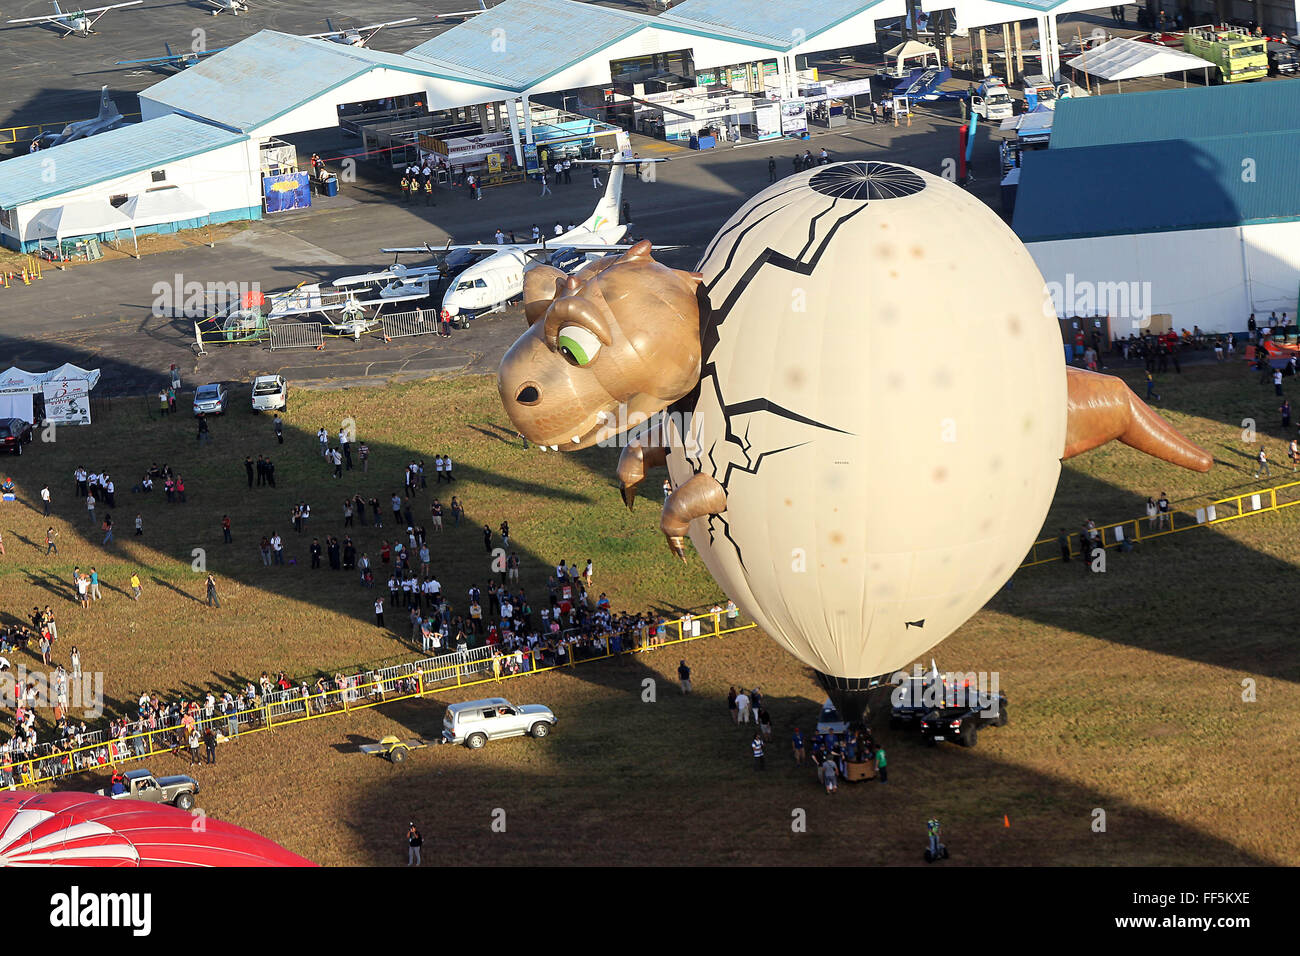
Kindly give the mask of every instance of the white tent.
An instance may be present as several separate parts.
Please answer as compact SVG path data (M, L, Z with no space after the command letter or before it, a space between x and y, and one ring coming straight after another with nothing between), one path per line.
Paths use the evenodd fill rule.
M894 58L896 62L896 70L891 76L905 76L904 62L908 60L917 59L922 59L922 66L930 65L927 58L934 57L933 65L937 66L940 62L938 48L913 40L908 40L888 50L885 54L886 58Z
M0 393L31 393L40 390L43 380L43 375L36 373L31 373L13 366L0 374Z
M1158 44L1141 42L1125 38L1113 38L1069 60L1066 65L1101 80L1119 83L1123 81L1214 68L1214 64L1197 56Z
M179 187L172 186L147 191L129 198L120 210L131 220L134 228L208 218L210 211Z
M35 373L12 367L0 374L0 418L19 418L25 421L34 421L34 396L42 393L46 399L46 415L49 420L89 422L89 393L99 382L101 375L100 369L88 370L69 362L45 373ZM51 395L55 392L68 395L56 410L51 408Z
M60 367L40 376L43 383L75 381L85 380L91 390L97 385L101 375L100 369L88 370L69 362Z
M72 202L44 210L28 224L26 239L52 237L61 245L63 239L97 235L113 232L115 237L120 230L129 230L135 242L134 225L127 214L111 205L107 199Z

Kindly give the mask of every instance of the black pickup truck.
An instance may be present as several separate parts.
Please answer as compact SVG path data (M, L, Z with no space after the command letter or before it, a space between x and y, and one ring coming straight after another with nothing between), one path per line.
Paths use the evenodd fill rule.
M980 724L1004 726L1008 723L1007 698L1004 692L981 691L968 683L958 684L939 675L907 678L893 690L890 725L894 730L916 726L929 745L948 740L956 741L969 748L976 745Z
M1005 726L1008 721L1005 695L999 692L996 696L991 694L984 696L977 700L953 707L937 707L930 710L922 717L919 724L920 732L928 745L936 745L939 741L951 740L969 748L976 747L980 725Z

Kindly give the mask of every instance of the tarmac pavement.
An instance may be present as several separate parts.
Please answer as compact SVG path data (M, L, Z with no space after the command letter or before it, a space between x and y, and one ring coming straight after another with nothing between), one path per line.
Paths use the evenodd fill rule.
M315 207L262 220L225 240L157 254L46 270L44 280L0 291L0 364L39 369L70 362L103 369L99 396L141 393L156 389L166 369L175 361L188 381L246 381L256 374L278 371L297 383L382 383L466 371L491 372L524 327L519 307L479 318L447 340L428 335L386 344L376 335L358 342L328 337L323 351L272 351L260 346L209 346L205 358L193 355L193 322L153 308L156 299L190 283L257 283L265 293L381 267L392 261L378 252L381 246L487 240L498 227L524 237L536 221L542 228L587 218L600 195L583 175L544 198L532 182L489 188L480 202L472 201L465 190L439 190L437 206L405 206L383 175L362 163L360 182L344 185L340 197L318 201ZM679 268L694 268L705 244L741 203L768 184L767 156L776 157L779 177L792 173L794 153L826 147L832 159L888 159L940 174L957 145L957 107L943 104L932 113L918 114L911 127L859 124L803 142L787 140L702 151L680 149L636 136L632 146L644 156L669 155L672 161L657 166L657 183L644 183L627 176L623 197L632 209L630 236L683 247L660 254L661 261ZM986 201L997 202L996 141L981 138L977 166L987 171L971 188Z

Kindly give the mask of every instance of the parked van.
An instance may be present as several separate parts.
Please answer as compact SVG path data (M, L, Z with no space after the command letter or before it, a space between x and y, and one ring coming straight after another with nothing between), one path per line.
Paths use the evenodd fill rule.
M287 409L287 385L284 379L278 375L263 375L255 378L252 390L252 408L254 412L283 410Z
M446 743L463 744L471 749L480 749L490 740L526 735L538 738L546 737L558 720L550 709L541 705L514 706L503 698L491 698L449 705L444 720L444 739Z

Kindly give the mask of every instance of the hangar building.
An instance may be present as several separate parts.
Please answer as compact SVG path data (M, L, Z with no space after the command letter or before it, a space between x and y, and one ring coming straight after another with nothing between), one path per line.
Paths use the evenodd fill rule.
M1111 314L1112 333L1120 336L1141 327L1144 314L1169 314L1174 329L1241 330L1250 312L1296 314L1300 280L1300 182L1293 172L1300 142L1300 85L1284 81L1064 100L1058 106L1049 149L1025 154L1013 224L1052 289L1063 291L1065 313ZM1097 312L1079 299L1092 295Z

